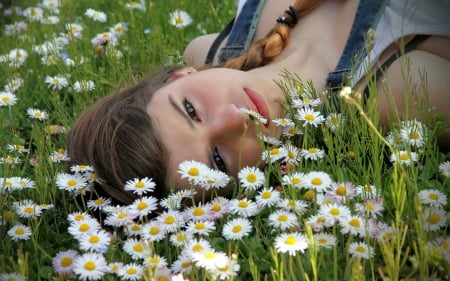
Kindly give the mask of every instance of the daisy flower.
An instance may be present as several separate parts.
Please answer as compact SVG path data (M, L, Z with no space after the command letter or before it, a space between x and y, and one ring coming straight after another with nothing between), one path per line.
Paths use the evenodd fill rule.
M50 88L54 90L60 90L68 86L68 82L67 78L62 75L56 75L54 76L46 76L45 81L45 82L48 86L48 88Z
M306 212L308 206L306 202L302 200L300 200L284 198L277 203L277 207L286 210L291 211L297 214L302 214Z
M224 226L222 232L223 237L227 240L241 240L244 236L248 236L250 233L252 229L252 225L250 221L248 219L244 218L236 218L227 222Z
M186 12L181 10L175 10L174 12L170 13L170 24L178 28L182 28L187 26L191 24L192 23L192 19L190 15Z
M15 224L12 228L8 230L7 234L11 237L12 240L17 241L22 240L26 240L30 239L32 232L31 233L31 228L20 223Z
M298 120L304 121L303 126L306 127L307 125L311 125L315 127L316 127L324 122L325 118L321 115L321 113L311 108L302 108L297 111L297 115L296 116Z
M426 190L421 190L418 194L418 196L422 204L425 204L434 207L442 207L446 206L447 202L447 195L446 195L440 191L435 189L424 189Z
M79 256L74 260L73 272L82 280L99 280L107 273L109 269L105 259L103 255L96 253L86 253Z
M352 216L346 217L339 219L339 223L341 227L341 234L345 234L349 233L353 235L357 235L363 238L366 234L366 224L363 218L359 216L354 215Z
M333 182L327 192L327 195L336 198L338 202L342 202L345 203L350 199L354 198L356 194L356 187L350 182Z
M282 147L275 147L268 150L264 150L262 153L261 159L267 162L273 163L279 160L284 159L287 155L287 151Z
M168 264L167 260L165 257L158 255L150 255L152 256L147 256L145 259L145 264L153 268L159 269L166 268Z
M380 198L370 199L365 202L360 203L356 203L354 209L359 213L364 216L367 215L372 218L376 218L377 216L381 217L382 215L382 211L384 210L383 203L383 197L378 197Z
M127 191L131 191L137 195L141 196L147 193L148 192L152 192L155 188L156 185L151 178L145 177L141 179L135 178L131 180L126 181L124 188Z
M60 58L57 55L53 54L47 54L42 57L41 56L41 60L42 64L47 65L54 65L58 62L56 61Z
M149 247L144 241L133 238L130 238L125 241L123 246L123 250L128 254L135 260L145 259L151 252L150 248Z
M322 149L314 147L312 147L308 149L302 149L300 152L300 156L304 158L306 160L311 160L315 161L321 159L322 159L325 157L325 153Z
M198 184L203 188L203 189L208 190L212 188L217 189L223 188L223 187L227 186L230 181L230 177L225 173L219 170L214 169L210 169L208 173L205 173L205 174Z
M158 205L158 200L155 198L151 196L144 196L137 199L129 206L131 211L135 214L141 219L148 215L152 212L157 209Z
M68 229L68 231L71 235L77 239L80 239L83 235L87 235L99 231L101 227L100 223L95 219L93 218L89 218L89 217L79 221L73 221L70 225Z
M282 177L282 181L283 185L292 186L293 186L300 189L304 187L305 181L305 174L300 172L293 172L295 173L285 175Z
M172 264L171 266L171 270L175 273L178 273L182 274L183 273L188 274L192 271L192 267L193 263L191 256L190 256L185 253L181 253L177 258Z
M379 192L377 187L373 185L367 184L363 185L360 185L356 186L356 194L362 198L366 200L371 199L377 198L379 196Z
M125 7L129 9L135 9L144 11L146 10L145 1L146 0L141 0L139 1L130 1L127 3L126 3Z
M228 261L226 265L222 267L218 267L216 271L215 271L218 275L220 280L231 280L235 277L236 277L240 269L240 266L236 260L232 259L228 259Z
M98 210L102 210L105 207L110 205L111 203L111 199L109 198L99 197L98 199L92 200L87 201L87 207L91 210L96 211L98 208Z
M18 67L22 65L26 60L28 56L28 54L25 50L21 49L13 49L8 53L7 57L10 63L9 65L12 67Z
M129 236L137 236L141 235L142 230L142 226L141 224L134 222L132 222L126 225L126 234Z
M443 175L448 178L450 177L450 161L445 161L440 164L438 170L439 168L439 172Z
M268 225L283 230L289 229L293 227L297 227L299 225L297 216L291 212L290 211L282 210L277 210L269 215L268 220Z
M391 154L390 158L391 162L396 163L403 164L401 165L409 166L418 160L418 154L415 152L409 152L404 150L400 150Z
M238 176L241 186L249 190L255 190L262 186L265 182L265 176L264 174L259 168L255 167L245 167L239 171Z
M323 248L330 249L337 244L336 237L330 234L324 233L323 232L319 233L313 234L314 239L318 248Z
M16 144L13 145L9 144L7 146L7 150L8 150L12 152L25 153L29 153L30 151L31 150L22 145Z
M193 234L188 232L184 230L180 230L176 232L172 234L171 234L169 239L172 244L177 247L181 247L185 246L188 242L188 241L192 239L193 235Z
M55 151L49 156L49 160L54 163L60 163L64 161L68 161L69 159L68 153L63 149L58 149L60 150Z
M216 230L215 222L211 221L201 221L193 222L195 221L190 221L187 225L186 230L189 233L208 236L207 235Z
M176 281L172 279L172 273L169 268L165 267L162 267L155 271L154 276L154 280L167 280Z
M427 128L422 122L415 120L410 120L408 121L404 121L402 122L402 126L400 130L400 135L404 142L405 142L413 146L420 148L426 143L427 137Z
M102 22L106 22L107 18L106 14L103 12L94 10L90 8L86 10L85 15L90 18L94 20L95 21Z
M232 199L230 202L230 207L231 213L239 215L245 217L250 217L256 215L259 211L257 204L249 199L245 198L241 199Z
M27 199L19 202L14 202L13 205L15 209L17 214L21 217L27 218L36 217L40 216L42 213L42 209L39 205L35 204L32 200Z
M275 239L274 245L278 253L287 253L292 256L296 256L297 251L298 252L304 252L304 250L308 248L308 245L306 239L303 235L298 232L295 232L291 233L283 233L277 236Z
M176 231L185 225L185 221L183 216L181 212L177 211L170 210L164 212L157 217L155 221L159 222L167 233L172 233Z
M42 20L43 16L43 11L41 8L37 7L29 7L23 10L23 15L29 20L33 22L34 21L38 21Z
M374 236L377 240L382 241L388 241L393 237L395 233L393 228L390 226L384 223L379 223L378 228L379 228L378 232Z
M118 37L119 36L123 35L126 30L128 30L128 27L126 23L118 23L116 24L110 28L110 32L114 34L114 36Z
M11 92L13 93L16 91L23 85L24 81L25 80L19 77L15 77L13 78L7 82L8 83L4 86L4 90L7 92Z
M142 237L151 241L159 241L164 239L166 235L166 233L164 229L164 225L162 223L155 221L150 221L150 222L142 226Z
M287 118L279 118L272 120L273 123L280 127L286 128L290 128L295 126L295 124L291 119Z
M3 106L10 106L16 104L16 103L18 99L16 95L14 93L7 91L6 92L0 91L0 107Z
M218 268L223 267L227 264L229 259L227 255L225 253L217 251L210 249L211 250L207 250L200 252L194 253L193 256L193 260L198 267L205 268L205 269L214 271Z
M374 249L370 246L363 242L352 242L349 246L349 252L352 257L354 257L368 260L369 259L374 256Z
M209 202L205 204L204 204L200 202L196 206L192 206L185 209L182 213L186 221L197 221L210 220L214 219L214 213L212 210L213 205Z
M318 192L322 192L326 191L327 188L331 186L332 182L331 178L328 174L324 172L319 172L314 171L307 173L305 176L305 186L306 186L313 189Z
M104 221L104 224L116 227L123 226L133 222L134 219L139 216L130 208L128 207L122 207L117 210L109 214Z
M85 212L75 212L68 215L68 220L70 223L74 222L78 222L82 221L86 219L91 219L92 217L92 216Z
M85 188L88 184L87 180L83 175L79 174L73 174L61 172L57 174L56 179L56 185L59 189L66 190L70 192Z
M287 163L297 164L299 161L299 157L301 154L300 150L296 147L290 144L287 144L283 145L283 147L286 152L285 154L284 161Z
M124 265L118 270L117 275L123 280L127 280L136 281L141 280L144 272L145 267L141 265L136 263L129 263L131 264L126 264Z
M325 120L325 124L331 131L335 131L339 129L345 122L345 118L342 114L332 113L328 115L327 116Z
M47 113L48 112L37 109L32 108L28 108L27 110L27 114L30 118L37 119L40 121L41 121L45 120L49 118Z
M179 164L178 171L181 175L182 179L186 178L190 183L195 185L196 184L200 182L204 175L208 173L209 169L209 168L206 164L192 160L185 160Z
M318 211L321 215L326 217L333 224L337 222L341 219L348 219L351 215L350 209L346 206L333 203L334 204L322 205L321 204L319 211Z
M26 281L26 278L18 273L13 272L11 273L4 273L0 274L0 280L3 281Z
M105 253L107 250L111 241L111 234L110 234L103 230L99 230L99 231L84 235L79 238L80 248L81 250L88 251L93 251L101 253Z
M95 85L93 81L91 80L79 80L81 81L76 81L73 86L74 90L79 93L82 92L87 92L91 91L95 89Z
M273 187L264 187L258 194L255 198L256 202L259 207L270 207L276 205L280 199L280 192L276 190L273 189Z
M109 270L112 273L117 275L120 269L122 269L124 265L122 262L113 262L108 264Z
M243 113L248 115L251 121L252 120L257 120L261 123L265 125L267 124L268 120L261 115L259 113L252 110L248 109L244 107L241 107L240 109Z
M214 219L218 219L222 218L230 212L229 205L230 201L227 198L219 196L220 197L216 197L210 202L212 206L211 211L212 211L214 215Z
M441 208L433 207L432 207L425 210L424 211L422 215L422 218L424 222L424 227L426 231L436 231L443 227L447 227L447 214L445 210Z
M194 254L204 252L210 251L213 249L210 243L206 240L202 238L199 238L195 239L189 240L185 248L183 249L182 254L186 254L187 256L192 257Z

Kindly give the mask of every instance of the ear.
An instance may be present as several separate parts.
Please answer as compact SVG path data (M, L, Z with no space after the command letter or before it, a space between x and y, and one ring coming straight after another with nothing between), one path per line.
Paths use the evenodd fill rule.
M173 72L172 74L167 81L172 81L177 79L188 75L194 73L198 71L195 68L191 67L185 67L180 69L179 69Z

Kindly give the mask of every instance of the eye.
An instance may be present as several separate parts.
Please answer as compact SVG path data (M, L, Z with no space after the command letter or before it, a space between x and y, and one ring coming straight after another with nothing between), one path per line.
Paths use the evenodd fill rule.
M219 152L217 148L214 148L213 153L213 160L218 170L223 171L221 172L227 173L227 168L225 162L222 157L221 157Z
M198 117L195 109L193 105L185 98L183 101L183 105L186 111L186 112L191 119L195 121L201 121Z

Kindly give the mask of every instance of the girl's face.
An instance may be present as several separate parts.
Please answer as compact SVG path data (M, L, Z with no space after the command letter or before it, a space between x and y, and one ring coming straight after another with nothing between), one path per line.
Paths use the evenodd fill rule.
M259 134L279 138L281 130L270 120L284 116L285 112L281 103L283 95L279 87L272 81L259 77L252 73L223 68L217 68L190 73L184 69L184 75L158 90L147 107L147 111L159 128L161 138L169 153L169 164L168 177L169 183L177 188L186 188L187 182L181 181L178 171L178 165L185 160L193 160L205 163L212 168L221 170L232 176L236 176L239 170L246 166L254 166L260 164L262 149ZM249 116L240 109L246 108L257 112L269 121L266 125L256 120L250 120Z

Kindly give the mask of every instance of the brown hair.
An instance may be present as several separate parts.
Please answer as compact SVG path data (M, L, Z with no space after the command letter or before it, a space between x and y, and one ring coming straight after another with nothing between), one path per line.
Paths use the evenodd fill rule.
M136 197L131 192L125 191L123 187L126 181L130 179L148 177L152 178L158 187L153 195L160 198L167 195L168 189L160 187L166 187L166 175L167 155L166 150L159 137L151 118L147 113L146 108L156 90L164 86L175 70L180 68L175 66L162 68L146 77L138 83L125 89L120 90L105 97L97 102L81 115L72 127L67 137L67 148L70 159L70 165L80 164L85 165L91 165L100 178L101 184L95 187L97 193L109 196L122 203L131 203Z
M67 143L71 165L76 164L91 165L103 182L95 187L97 193L109 196L119 203L131 203L136 197L133 193L124 190L124 185L127 180L146 177L152 178L157 187L154 194L158 199L166 196L169 191L166 181L167 165L167 151L160 139L151 118L147 113L146 108L156 90L167 84L170 77L179 67L165 67L147 76L140 82L128 88L116 92L103 98L83 113L70 130ZM223 67L243 70L247 70L267 64L279 54L287 44L289 37L289 30L294 25L279 22L264 39L259 40L252 45L246 55L231 59ZM284 14L288 22L309 13L323 1L311 0L297 0L293 8L295 15L288 12Z

